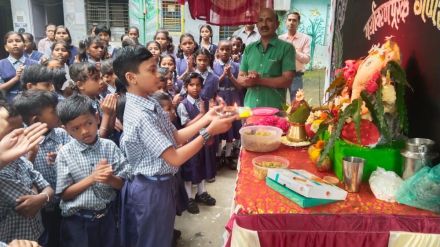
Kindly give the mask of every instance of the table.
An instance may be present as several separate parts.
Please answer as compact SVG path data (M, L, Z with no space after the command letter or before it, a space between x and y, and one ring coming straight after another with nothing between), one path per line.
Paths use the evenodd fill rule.
M390 231L404 231L426 233L440 233L440 217L431 212L414 208L396 203L388 203L376 199L369 188L368 184L363 184L359 193L349 193L346 200L331 204L304 209L294 203L277 192L266 186L265 181L256 180L253 175L252 159L262 154L242 150L240 154L240 163L235 193L234 202L238 210L231 217L226 228L232 235L235 226L257 232L260 246L388 246ZM282 145L278 150L270 153L290 159L290 168L303 169L322 177L330 173L319 173L316 168L308 159L307 150L290 148ZM230 238L226 246L230 244Z

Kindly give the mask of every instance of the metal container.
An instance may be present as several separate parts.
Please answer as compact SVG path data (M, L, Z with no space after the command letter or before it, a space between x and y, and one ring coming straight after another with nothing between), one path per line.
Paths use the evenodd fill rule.
M343 172L345 189L349 192L359 192L360 186L362 180L364 164L365 164L365 159L357 157L349 156L343 158Z
M432 160L438 156L438 153L434 152L433 150L435 142L429 139L419 138L414 138L407 140L405 149L401 150L401 154L404 158L403 169L403 173L402 178L405 180L413 175L424 166L429 166L432 164Z
M299 124L291 123L287 134L287 139L292 142L302 142L308 139L307 138L307 137L304 124Z

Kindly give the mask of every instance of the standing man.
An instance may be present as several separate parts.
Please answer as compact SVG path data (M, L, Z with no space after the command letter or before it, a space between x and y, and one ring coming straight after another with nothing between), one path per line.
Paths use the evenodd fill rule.
M277 36L276 31L279 25L276 13L271 9L264 8L260 11L257 25L261 38L257 41L247 46L244 52L237 81L241 86L248 89L245 96L244 105L250 107L273 107L281 109L286 102L286 92L291 83L295 73L295 61L291 58L295 56L295 49L291 44L281 40Z
M253 24L249 24L251 25L245 25L239 29L234 32L233 35L235 37L240 37L243 41L243 42L246 46L253 42L258 41L260 38L261 37L259 33L255 29L255 25Z
M290 86L290 93L291 99L294 99L298 90L303 88L303 75L305 71L305 66L310 60L310 46L311 40L309 36L305 34L298 32L297 30L300 23L300 14L297 12L288 12L286 20L286 25L288 32L285 34L279 36L279 38L287 42L291 43L294 47L296 51L295 62L296 60L296 71L295 76Z
M53 24L47 24L45 28L46 37L40 40L38 44L38 51L44 54L47 51L45 50L50 50L51 47L55 39L55 32L56 26Z

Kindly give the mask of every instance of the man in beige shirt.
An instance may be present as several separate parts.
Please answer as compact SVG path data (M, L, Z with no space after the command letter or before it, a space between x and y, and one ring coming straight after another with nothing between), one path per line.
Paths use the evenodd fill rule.
M288 42L292 44L296 50L295 63L296 61L296 71L295 76L290 87L290 91L291 99L294 99L296 94L297 90L303 88L303 79L302 77L305 71L305 66L310 60L310 47L311 39L308 35L301 33L297 31L300 21L301 15L297 12L288 12L286 20L286 27L288 31L287 33L279 36L280 39Z

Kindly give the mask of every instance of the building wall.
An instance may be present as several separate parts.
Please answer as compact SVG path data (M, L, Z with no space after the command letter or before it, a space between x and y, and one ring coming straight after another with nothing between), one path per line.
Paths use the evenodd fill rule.
M11 0L11 7L13 23L13 27L14 31L19 31L21 27L22 28L27 32L29 32L33 33L34 29L32 24L31 11L31 5L30 0Z
M86 25L85 5L84 0L63 0L64 20L65 25L69 30L72 37L72 45L78 46L79 41L86 38L88 34L88 31Z

